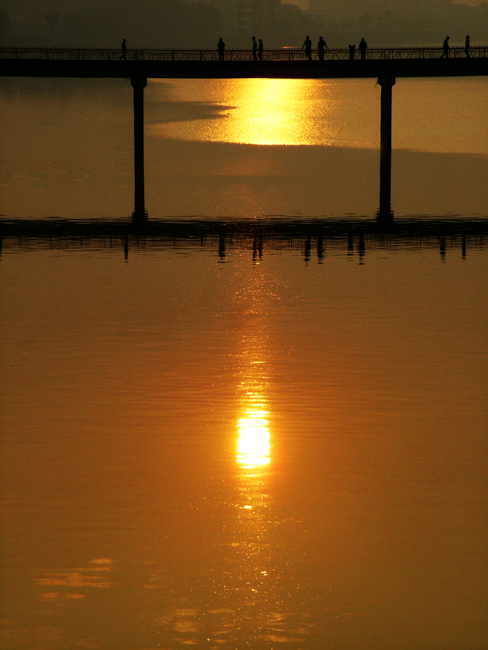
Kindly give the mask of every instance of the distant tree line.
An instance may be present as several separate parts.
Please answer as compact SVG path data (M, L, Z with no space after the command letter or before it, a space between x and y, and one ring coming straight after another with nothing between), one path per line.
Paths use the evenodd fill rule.
M250 47L252 35L224 24L224 19L217 7L207 2L185 2L181 0L160 0L147 3L142 0L73 0L65 5L63 12L50 11L30 14L20 25L16 23L0 0L0 45L74 47L118 47L123 37L127 39L128 48L215 48L219 37L223 36L228 49ZM452 45L463 43L466 34L470 33L472 45L486 44L488 40L488 1L472 8L466 5L447 5L441 9L429 8L428 3L409 10L409 3L391 4L392 9L384 9L384 3L363 2L355 4L357 11L345 11L343 15L311 16L301 11L296 5L282 4L270 24L262 24L256 36L263 38L266 48L302 45L305 35L310 34L315 45L319 35L323 35L329 47L346 47L350 43L357 43L364 35L370 47L441 44L446 35L450 34Z

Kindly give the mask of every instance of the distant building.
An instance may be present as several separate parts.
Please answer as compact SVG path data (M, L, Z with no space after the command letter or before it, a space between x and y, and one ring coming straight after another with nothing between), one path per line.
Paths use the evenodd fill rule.
M404 14L419 11L424 11L432 13L437 13L452 6L452 0L431 0L427 3L423 0L389 0L386 7L384 3L373 0L309 0L309 14L324 17L331 19L338 20L350 17L357 17L361 14L367 14L374 15L385 11Z
M27 21L42 20L47 13L59 12L60 17L66 13L66 4L65 0L45 0L41 3L33 3L32 0L2 0L1 4L4 11L15 19L23 21Z
M208 4L212 5L219 9L222 14L224 21L224 29L247 36L257 33L263 33L266 29L267 25L271 25L275 21L281 0L206 0Z
M45 0L41 3L36 3L31 0L1 0L0 10L8 16L8 27L2 35L6 43L18 45L48 43L55 33L60 27L67 12L65 0Z
M281 4L290 4L295 5L301 10L304 12L308 12L309 10L309 0L281 0Z

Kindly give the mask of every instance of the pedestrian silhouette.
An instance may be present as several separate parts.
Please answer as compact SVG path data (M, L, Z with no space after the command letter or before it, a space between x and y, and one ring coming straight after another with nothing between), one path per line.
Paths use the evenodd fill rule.
M127 58L126 41L125 37L122 42L121 47L122 52L119 58L119 60L126 60Z
M224 61L225 45L223 41L222 37L220 37L217 45L218 51L218 55L219 61Z
M449 58L450 52L449 39L451 38L447 35L442 45L443 52L440 58Z
M469 54L470 48L470 36L468 35L466 35L465 44L465 51L464 49L467 58L470 58L470 52Z
M259 39L258 52L258 57L262 62L263 56L263 51L264 47L263 44L262 39Z
M322 62L324 59L324 51L325 49L329 49L325 41L324 41L322 36L320 36L319 39L318 44L318 48L319 58Z
M312 58L312 42L309 37L308 35L307 35L301 49L305 48L305 52L308 59L311 60Z
M255 36L252 36L252 47L253 59L256 60L257 60L257 50L258 48Z
M354 60L355 56L355 44L349 44L349 59L350 61Z
M361 60L365 60L366 58L366 51L368 46L364 38L361 38L358 48L360 50Z

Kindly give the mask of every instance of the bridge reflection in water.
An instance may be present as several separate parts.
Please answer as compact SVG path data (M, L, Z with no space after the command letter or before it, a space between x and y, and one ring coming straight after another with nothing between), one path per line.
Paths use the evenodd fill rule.
M42 220L17 219L13 220L0 220L0 253L52 250L88 251L103 249L120 252L129 260L131 251L172 249L197 250L213 250L222 263L233 250L248 250L255 261L269 251L302 251L303 261L308 262L315 258L320 263L330 251L343 251L350 256L356 256L361 264L369 251L377 250L426 249L438 249L442 259L448 250L457 250L465 259L470 249L484 247L488 236L488 215L481 217L454 216L449 218L431 217L396 218L394 223L385 225L377 220L358 217L351 219L316 218L297 221L281 217L265 220L246 219L212 220L184 220L176 221L152 219L142 223L135 223L127 219L114 220L74 221L58 219Z

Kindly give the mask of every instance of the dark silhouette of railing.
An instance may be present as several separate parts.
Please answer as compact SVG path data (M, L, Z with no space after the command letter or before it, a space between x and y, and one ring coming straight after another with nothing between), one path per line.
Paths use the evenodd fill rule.
M121 49L67 48L58 48L2 47L0 51L0 60L38 60L61 61L120 61ZM203 62L218 61L218 53L216 49L183 50L151 49L128 49L126 56L128 61L162 61ZM442 47L421 47L369 48L365 57L369 60L429 60L441 58ZM305 50L296 48L266 49L262 58L268 61L308 61ZM224 60L229 61L249 61L253 59L251 49L230 49L225 51ZM350 61L350 49L329 49L324 51L324 61ZM472 46L469 51L470 58L488 58L488 46ZM467 59L464 47L450 47L449 59ZM318 50L312 50L312 61L319 61ZM356 50L354 58L359 61L360 53ZM256 66L261 62L256 61Z

